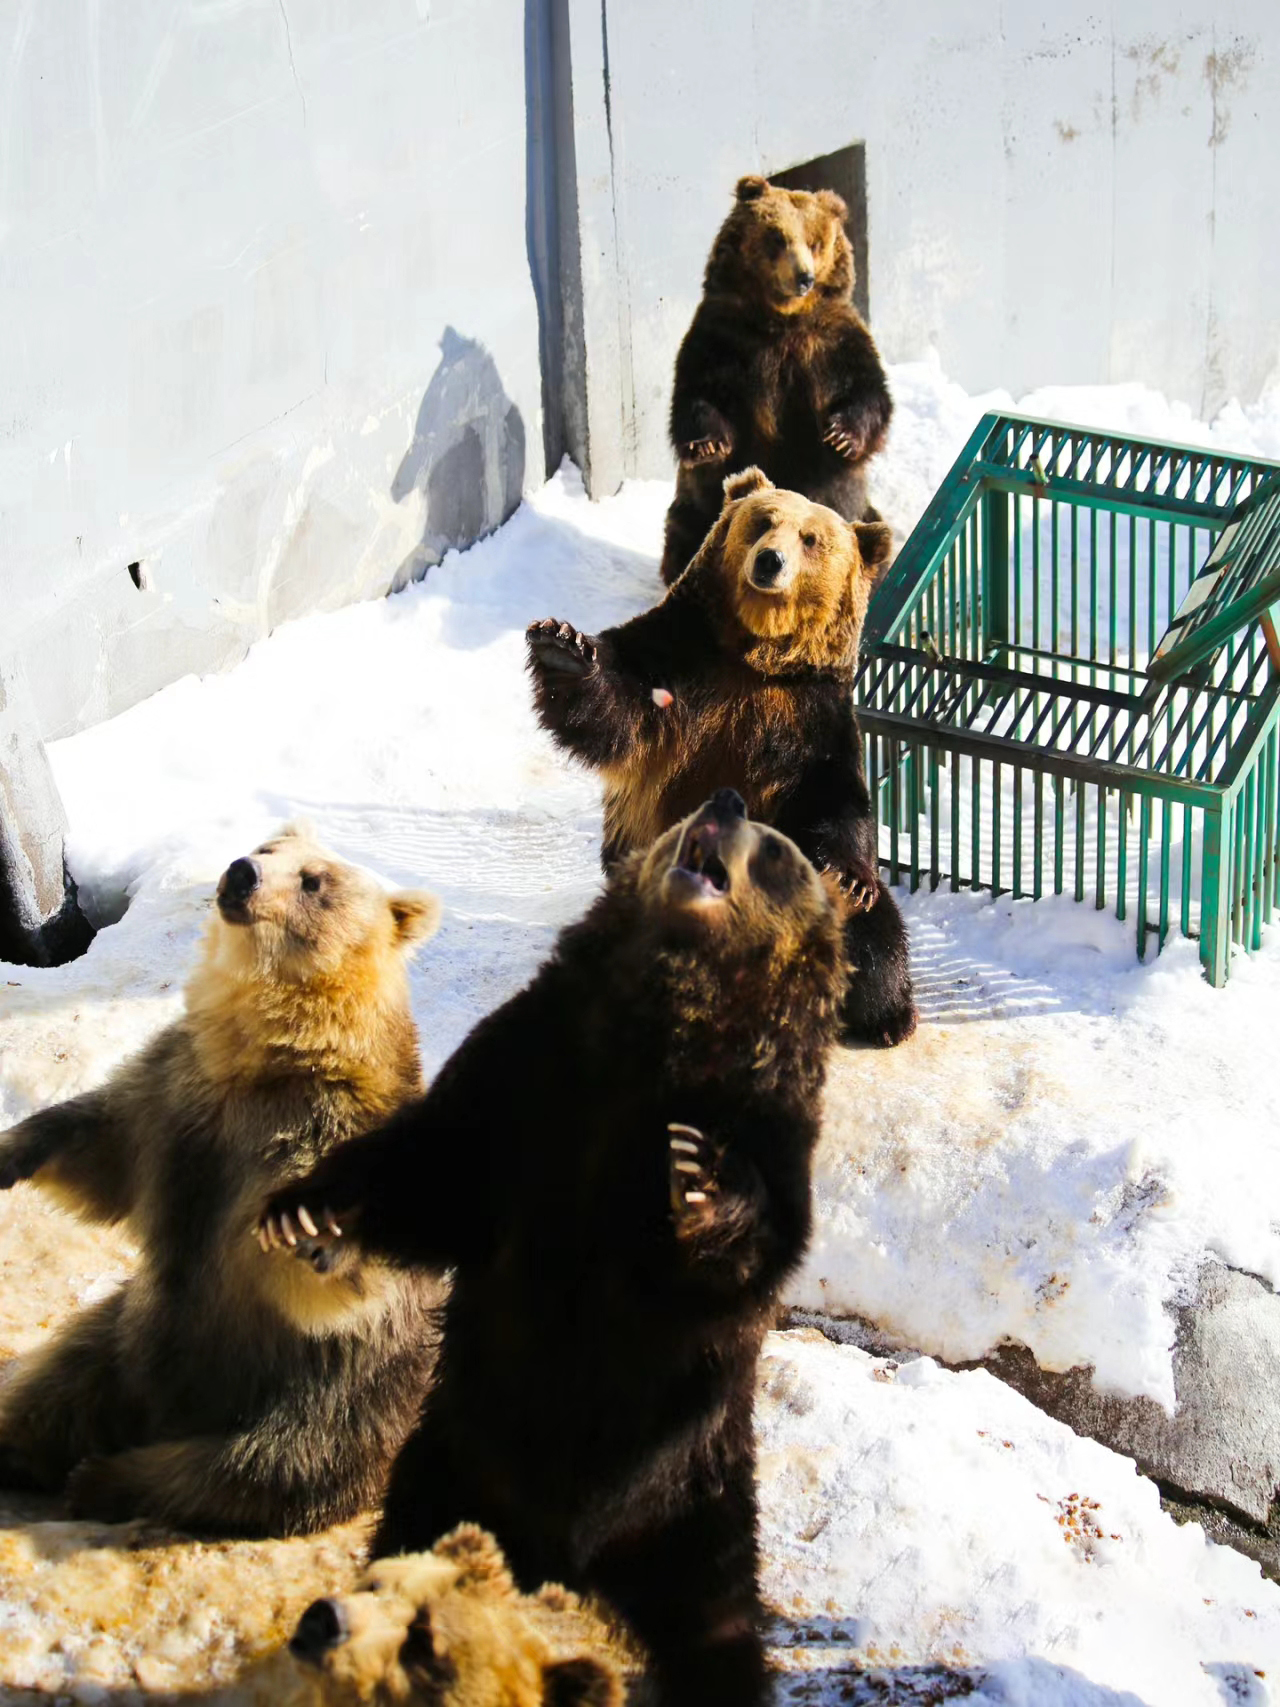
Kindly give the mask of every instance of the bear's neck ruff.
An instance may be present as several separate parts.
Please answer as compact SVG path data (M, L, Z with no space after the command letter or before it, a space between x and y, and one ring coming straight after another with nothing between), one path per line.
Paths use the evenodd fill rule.
M319 975L303 983L284 982L250 972L233 973L212 965L202 966L191 978L184 996L196 1055L203 1073L215 1088L243 1088L248 1082L298 1077L348 1085L356 1099L376 1112L390 1111L405 1094L406 1049L417 1073L416 1041L409 1006L407 981L402 966L373 963L347 964L332 975Z

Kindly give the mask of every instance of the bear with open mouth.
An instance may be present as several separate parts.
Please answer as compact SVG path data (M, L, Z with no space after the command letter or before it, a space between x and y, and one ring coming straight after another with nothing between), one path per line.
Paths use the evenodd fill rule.
M783 834L747 819L740 796L722 788L680 824L622 862L585 918L568 928L533 981L472 1031L421 1100L269 1202L261 1226L275 1244L307 1221L382 1261L454 1270L437 1379L421 1419L393 1470L374 1555L420 1550L466 1519L495 1533L522 1588L553 1580L596 1594L619 1612L651 1656L662 1702L741 1707L764 1699L766 1677L759 1627L752 1413L756 1358L786 1278L803 1256L810 1230L810 1167L829 1046L836 1032L845 970L834 889Z

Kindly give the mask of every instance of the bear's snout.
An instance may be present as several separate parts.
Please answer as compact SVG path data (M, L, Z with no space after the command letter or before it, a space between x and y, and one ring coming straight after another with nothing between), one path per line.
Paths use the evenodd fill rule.
M232 862L220 880L217 891L217 898L220 904L241 907L256 891L262 883L262 868L256 860L246 857L241 857Z
M295 1631L288 1644L290 1653L296 1658L310 1664L319 1664L326 1652L344 1642L350 1633L346 1613L340 1602L332 1599L319 1599L312 1603L302 1614Z
M759 590L770 590L774 588L785 568L785 558L782 552L775 548L764 548L757 552L751 567L750 578L753 585Z
M797 295L802 296L807 295L815 283L815 274L807 268L802 266L796 273L795 286Z

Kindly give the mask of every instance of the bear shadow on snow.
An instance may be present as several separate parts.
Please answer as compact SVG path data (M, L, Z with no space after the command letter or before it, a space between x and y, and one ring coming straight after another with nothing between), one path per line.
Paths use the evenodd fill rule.
M523 491L526 457L525 429L518 406L508 398L493 358L483 345L448 326L441 337L441 359L420 404L412 440L399 465L390 489L392 498L400 504L416 489L426 494L427 508L423 539L397 569L390 588L394 592L419 579L452 548L464 548L500 526L518 507Z

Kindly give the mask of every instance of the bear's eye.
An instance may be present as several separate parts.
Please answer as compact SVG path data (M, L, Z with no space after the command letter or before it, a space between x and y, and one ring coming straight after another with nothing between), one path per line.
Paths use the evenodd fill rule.
M816 535L812 532L806 532L801 535L801 542L806 549L812 549L816 546L817 540Z
M765 239L765 246L768 254L775 257L781 256L787 248L787 239L781 231L774 229L768 232Z
M301 879L301 888L305 891L311 893L319 891L323 883L322 875L317 873L303 873Z

